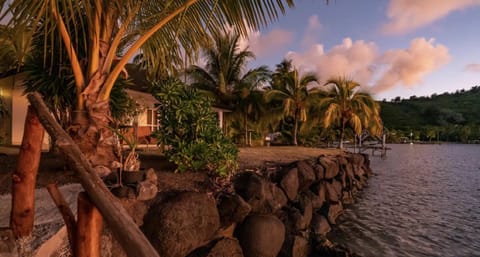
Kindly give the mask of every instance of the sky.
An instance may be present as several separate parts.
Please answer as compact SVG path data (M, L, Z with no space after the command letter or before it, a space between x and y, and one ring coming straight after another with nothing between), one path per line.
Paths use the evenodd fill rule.
M362 89L372 93L375 98L391 100L397 96L407 98L413 95L426 96L470 88L480 84L480 0L330 0L328 5L322 0L298 0L294 9L288 9L286 15L259 31L253 31L240 43L255 53L256 59L249 66L267 65L272 69L285 58L292 60L294 65L304 72L314 72L321 80L321 84L329 78L342 76L360 82Z

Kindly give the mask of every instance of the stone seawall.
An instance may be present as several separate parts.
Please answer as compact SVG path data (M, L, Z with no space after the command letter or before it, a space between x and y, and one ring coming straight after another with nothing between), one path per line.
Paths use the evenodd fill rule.
M255 172L249 171L237 173L232 179L231 190L226 190L216 197L200 192L175 192L163 194L155 200L144 219L142 228L162 257L212 257L216 256L257 257L299 257L314 256L319 253L335 256L348 256L347 251L339 255L326 238L331 226L342 213L344 204L352 203L356 193L363 188L371 171L369 163L368 155L346 153L341 155L331 156L319 156L318 158L298 161L287 165L264 167Z
M141 228L162 257L277 257L356 256L345 249L335 247L325 238L338 216L342 214L344 205L352 203L356 193L363 188L371 172L368 155L345 153L335 155L326 155L285 164L271 164L249 171L239 172L216 193L212 193L204 179L187 179L191 175L208 178L201 174L180 174L162 173L148 172L147 180L158 181L160 192L152 195L153 199L140 201L136 197L120 199L126 209ZM106 227L102 240L102 257L120 257L127 256ZM68 245L65 233L54 236L50 241L56 242L49 254L42 253L41 257L53 257L68 256ZM164 190L167 176L174 176L178 179L169 190ZM187 183L177 183L179 179Z

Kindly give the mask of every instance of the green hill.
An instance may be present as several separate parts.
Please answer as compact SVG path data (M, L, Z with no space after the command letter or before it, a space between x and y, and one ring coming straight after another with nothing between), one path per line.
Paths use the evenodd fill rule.
M468 90L460 90L454 93L444 93L440 95L435 94L429 97L419 97L413 96L408 99L401 99L398 97L390 102L380 102L381 106L381 116L386 127L393 132L392 140L407 136L412 132L417 140L427 140L438 139L444 141L471 142L480 139L480 86L476 86Z

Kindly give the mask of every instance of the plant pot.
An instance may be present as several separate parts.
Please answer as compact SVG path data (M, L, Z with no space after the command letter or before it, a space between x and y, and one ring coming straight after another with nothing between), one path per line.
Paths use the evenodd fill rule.
M139 170L141 171L123 171L122 174L122 183L127 184L132 184L137 183L144 180L145 175L145 171L143 170Z

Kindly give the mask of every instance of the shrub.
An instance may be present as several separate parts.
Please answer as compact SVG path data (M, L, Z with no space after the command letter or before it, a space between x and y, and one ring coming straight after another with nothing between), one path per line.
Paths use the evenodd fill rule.
M237 162L238 150L234 144L226 138L218 127L216 118L211 108L211 101L207 98L199 93L196 89L189 87L177 79L169 79L163 82L158 82L154 84L154 95L159 102L157 112L158 110L160 128L152 135L158 140L159 144L163 144L170 147L166 152L167 157L178 166L177 170L181 172L188 171L215 171L222 175L226 175L237 168Z

